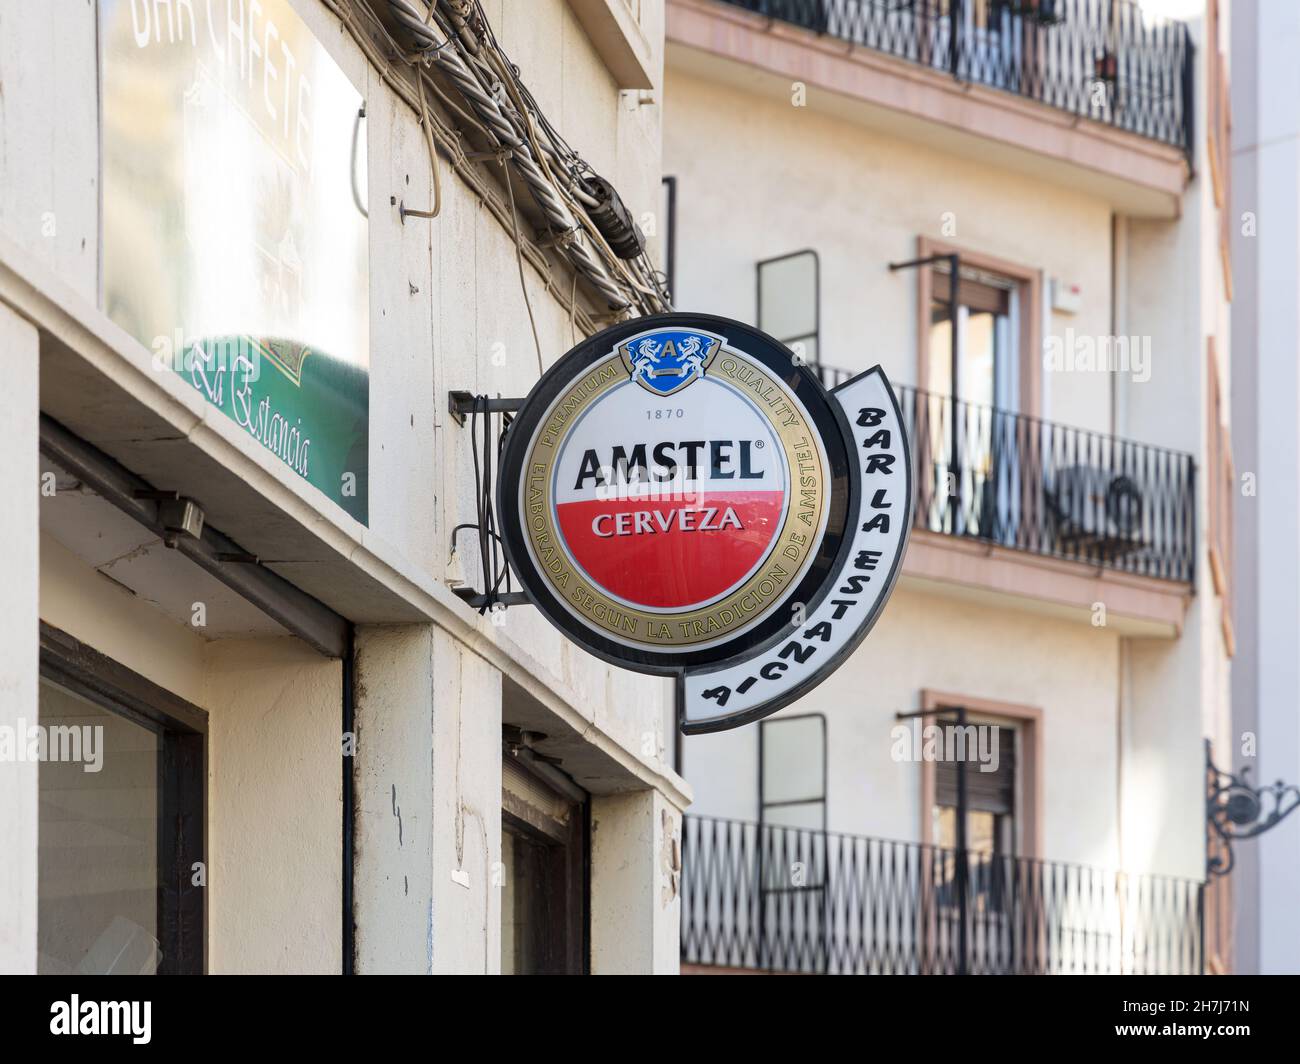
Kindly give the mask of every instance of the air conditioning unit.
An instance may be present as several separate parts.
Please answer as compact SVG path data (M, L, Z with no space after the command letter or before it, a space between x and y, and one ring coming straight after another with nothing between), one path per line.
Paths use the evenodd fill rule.
M1112 470L1088 465L1072 465L1058 469L1044 488L1049 510L1055 520L1058 536L1064 539L1111 540L1135 540L1144 526L1145 500L1135 481L1125 474L1115 474Z

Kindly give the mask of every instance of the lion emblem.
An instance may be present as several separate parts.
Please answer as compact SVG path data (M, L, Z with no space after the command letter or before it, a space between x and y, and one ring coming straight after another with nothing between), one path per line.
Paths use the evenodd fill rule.
M632 380L656 395L667 396L679 391L703 377L717 350L721 346L722 338L696 330L663 329L631 338L620 346L620 352Z

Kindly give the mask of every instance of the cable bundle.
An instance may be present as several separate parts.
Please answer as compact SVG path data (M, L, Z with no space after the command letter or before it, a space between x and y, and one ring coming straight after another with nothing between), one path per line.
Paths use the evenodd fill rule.
M513 198L511 172L522 180L547 223L543 241L559 250L600 295L610 310L644 314L669 310L668 294L644 250L644 238L611 184L599 177L549 122L495 38L478 0L435 0L423 16L412 0L380 0L390 17L384 23L396 31L408 53L441 72L469 109L459 106L431 81L432 87L444 104L487 140L490 150L507 168L507 189ZM424 78L419 78L422 110Z

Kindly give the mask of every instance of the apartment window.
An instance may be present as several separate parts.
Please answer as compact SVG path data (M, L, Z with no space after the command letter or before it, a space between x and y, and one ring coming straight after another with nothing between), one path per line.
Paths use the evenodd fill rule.
M918 387L938 396L1035 416L1040 408L1041 284L1040 271L924 237L918 240L918 258L946 257L931 267L918 270ZM956 341L953 345L951 257L958 259Z
M919 271L918 369L918 461L925 472L923 484L934 486L920 498L925 528L954 535L969 535L1014 546L1024 492L1018 448L1023 442L1007 412L1037 413L1040 386L1038 350L1040 276L1034 271L923 238L919 242L919 258L939 260Z
M817 366L820 361L820 275L819 256L815 251L807 249L760 261L757 265L757 327L783 343L808 366Z
M1204 971L1209 974L1227 974L1231 972L1234 949L1234 876L1230 873L1207 876L1203 901L1204 924L1203 937ZM1231 861L1230 844L1215 831L1207 832L1207 863L1217 861ZM1210 766L1218 762L1213 742L1207 739L1207 773L1205 782L1208 794L1214 795L1218 782ZM1231 760L1232 754L1229 746L1226 760Z
M756 880L759 886L759 924L779 930L763 938L759 959L760 967L778 967L779 944L786 930L804 935L812 948L800 963L815 971L824 971L828 962L829 894L827 840L827 724L823 713L764 719L758 726L760 843L757 854Z
M995 409L1014 410L1018 403L1019 343L1018 317L1020 313L1019 286L1013 279L977 268L960 266L954 308L951 268L947 263L934 269L930 295L927 382L930 392L926 449L934 464L934 484L946 487L936 500L942 507L938 528L952 535L972 535L991 540L1007 540L1018 522L999 518L1014 515L1018 497L1019 463L1014 460L1015 434L1002 431ZM958 342L953 343L954 309Z
M1015 410L1018 401L1019 347L1019 285L1014 279L973 267L960 267L956 310L957 344L952 344L952 279L947 264L934 267L929 314L927 389L965 402Z
M966 846L972 852L997 856L1016 856L1017 847L1016 728L1012 723L971 720L970 725L997 728L998 757L996 766L989 772L968 753L966 767ZM950 757L936 763L933 814L938 845L948 848L956 847L959 804L958 762ZM958 725L955 716L944 715L934 718L937 726Z
M998 729L966 744L967 815L966 824L967 848L974 853L1014 857L1037 857L1041 851L1041 755L1042 713L1037 707L927 690L921 692L924 725L956 725L961 709L969 726ZM938 760L921 762L922 841L944 847L954 847L957 840L957 763L950 755ZM945 745L943 752L948 755L954 752Z
M587 933L588 861L587 838L588 796L560 771L517 744L508 745L502 763L502 854L501 969L504 974L583 974L588 968Z
M204 821L206 713L57 630L42 624L38 721L46 750L38 771L38 972L45 974L195 974L204 971Z
M760 724L759 743L760 819L763 823L783 827L824 831L826 827L826 719L821 713L763 720Z

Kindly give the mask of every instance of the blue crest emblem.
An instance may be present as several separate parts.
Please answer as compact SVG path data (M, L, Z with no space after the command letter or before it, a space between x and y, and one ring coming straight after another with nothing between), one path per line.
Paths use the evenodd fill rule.
M663 328L649 331L630 338L619 345L618 349L632 380L655 395L668 396L701 379L723 342L722 338L700 330L673 328Z

